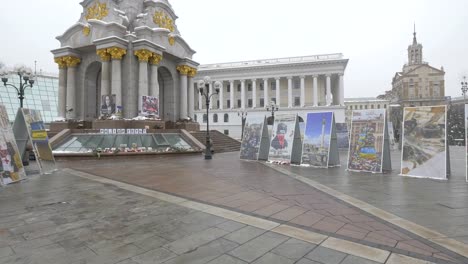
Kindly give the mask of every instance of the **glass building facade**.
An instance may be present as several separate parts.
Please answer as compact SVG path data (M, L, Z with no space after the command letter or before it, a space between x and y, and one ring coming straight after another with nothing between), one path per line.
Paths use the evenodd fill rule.
M34 77L35 82L32 88L26 88L23 103L23 107L40 111L43 119L45 123L49 123L55 120L58 115L57 108L58 100L58 77L51 74L45 75L40 74ZM10 121L14 122L17 110L20 106L17 90L10 86L5 87L1 81L0 83L0 104L2 104L6 107ZM19 80L19 76L15 73L10 73L8 76L8 83L14 85L19 88L20 83Z

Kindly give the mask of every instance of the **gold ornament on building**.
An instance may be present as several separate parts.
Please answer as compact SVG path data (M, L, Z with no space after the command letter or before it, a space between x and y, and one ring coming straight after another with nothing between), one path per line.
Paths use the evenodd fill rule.
M88 8L87 9L86 20L93 19L101 20L108 15L108 12L107 3L100 3L98 0L94 5Z
M186 65L180 65L176 67L177 71L182 75L188 75L188 74L191 69L192 68Z
M195 68L190 68L189 73L188 71L188 76L191 77L192 77L196 76L197 72L197 69Z
M55 63L57 63L59 67L59 69L62 69L67 67L67 63L65 62L64 57L56 57L58 58L54 58Z
M154 54L150 51L146 49L142 49L134 51L134 55L137 56L140 62L148 62L153 55Z
M67 67L71 68L76 67L80 62L81 64L81 59L77 57L71 56L67 56L63 57L64 62L65 62Z
M101 58L101 61L106 62L110 61L111 57L112 56L108 53L107 49L99 49L96 51L97 55Z
M82 31L84 36L88 36L90 33L90 27L89 26L85 26Z
M159 64L162 59L162 55L155 53L153 53L151 59L150 57L150 62L152 65L156 65Z
M167 14L162 11L156 11L153 17L153 22L161 28L163 28L167 29L171 32L175 31L174 30L174 26L173 21Z
M112 48L108 48L107 51L111 56L112 59L121 60L124 55L126 55L126 50L122 48L116 47L110 47Z
M172 36L171 35L168 39L170 45L173 46L175 43L175 38Z

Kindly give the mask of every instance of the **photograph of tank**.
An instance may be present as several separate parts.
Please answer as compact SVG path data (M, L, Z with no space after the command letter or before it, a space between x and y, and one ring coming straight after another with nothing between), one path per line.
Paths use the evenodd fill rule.
M346 123L337 123L335 124L336 130L337 140L338 148L343 149L347 149L349 146L349 133L348 128Z
M372 109L368 110L354 110L352 114L352 118L350 138L349 154L348 161L348 170L381 173L382 171L382 156L384 143L385 115L385 109Z
M18 181L25 177L25 173L21 158L19 152L9 121L7 111L4 105L0 105L0 172L0 185L4 185Z
M425 107L406 107L404 110L403 123L404 121L403 131L401 175L407 176L443 179L447 179L446 166L446 106L429 106Z
M240 154L240 159L253 160L258 160L259 149L262 137L262 134L265 117L255 116L249 116L246 121L244 129L244 136L242 140Z
M283 163L290 163L291 159L292 149L294 137L296 120L296 115L290 115L286 114L284 115L279 115L275 116L274 124L272 130L272 137L270 145L269 156L269 161Z
M328 167L330 144L333 116L333 112L322 112L318 113L307 113L305 132L303 143L301 162L302 165L325 168Z

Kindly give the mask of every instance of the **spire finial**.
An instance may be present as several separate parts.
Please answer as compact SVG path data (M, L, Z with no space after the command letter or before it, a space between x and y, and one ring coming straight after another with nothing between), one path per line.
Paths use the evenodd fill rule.
M416 35L416 30L415 23L414 21L414 26L413 41L413 45L416 45L417 44Z

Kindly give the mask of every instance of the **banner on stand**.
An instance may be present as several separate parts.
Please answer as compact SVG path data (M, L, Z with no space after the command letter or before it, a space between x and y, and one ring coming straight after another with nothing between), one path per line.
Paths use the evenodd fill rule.
M446 179L449 171L449 165L446 136L446 106L423 106L419 107L404 107L403 126L402 159L401 166L401 175L406 176L420 177L438 179Z
M385 109L371 109L367 110L353 110L352 115L348 164L348 170L381 173L383 160L385 127L386 127L385 118Z
M466 103L465 106L465 113L464 117L465 123L465 144L466 168L466 180L468 183L468 142L467 144L468 140L468 106Z
M264 129L266 129L265 118L264 116L249 116L246 121L244 128L243 137L241 144L240 157L241 159L252 160L259 160L259 154L263 136Z
M391 122L388 122L388 126L389 142L391 150L395 150L396 148L396 144L395 140L394 131L393 122L389 121Z
M338 148L342 149L346 149L349 148L349 132L346 123L337 123L335 124L336 128L336 131Z
M273 127L271 132L272 134L269 153L269 160L273 162L279 162L290 163L293 147L293 142L295 138L295 133L298 133L300 139L300 132L296 130L297 120L297 115L285 114L275 116Z
M0 105L0 160L1 158L0 167L0 185L4 185L19 181L26 176L21 157L8 117L7 111L4 105Z

